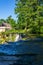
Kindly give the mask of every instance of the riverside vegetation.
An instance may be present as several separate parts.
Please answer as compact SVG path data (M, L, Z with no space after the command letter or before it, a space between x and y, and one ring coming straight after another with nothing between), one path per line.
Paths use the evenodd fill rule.
M3 21L10 24L12 28L12 30L7 30L4 32L0 33L0 44L3 40L3 42L7 41L11 40L9 41L14 41L15 39L15 33L22 33L27 35L27 37L22 39L32 38L36 37L34 38L39 37L43 37L43 3L42 5L43 1L41 0L31 0L33 1L29 0L17 0L16 2L16 6L14 10L15 14L17 14L18 17L16 18L18 18L16 22L12 17L13 16L9 16L6 20L2 19L0 19L0 27L2 25ZM11 37L10 35L11 33Z

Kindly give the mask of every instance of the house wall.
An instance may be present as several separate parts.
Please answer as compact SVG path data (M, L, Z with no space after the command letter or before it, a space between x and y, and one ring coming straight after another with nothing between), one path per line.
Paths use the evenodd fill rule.
M0 32L5 32L5 30L11 30L11 27L7 27L3 26L3 28L1 25L0 30Z
M0 32L5 32L6 28L4 27L0 27Z

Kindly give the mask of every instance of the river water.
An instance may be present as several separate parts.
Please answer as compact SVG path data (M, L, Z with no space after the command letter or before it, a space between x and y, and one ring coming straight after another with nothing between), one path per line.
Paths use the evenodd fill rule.
M26 42L21 41L19 42L15 42L13 43L12 41L10 45L10 43L8 44L4 44L0 45L0 65L43 65L43 42L34 42L24 41Z

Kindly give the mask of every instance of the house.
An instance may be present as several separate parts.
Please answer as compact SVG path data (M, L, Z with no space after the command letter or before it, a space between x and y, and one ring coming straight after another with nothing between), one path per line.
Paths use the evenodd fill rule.
M0 27L0 32L5 32L7 30L11 30L12 28L10 24L3 22L1 26Z

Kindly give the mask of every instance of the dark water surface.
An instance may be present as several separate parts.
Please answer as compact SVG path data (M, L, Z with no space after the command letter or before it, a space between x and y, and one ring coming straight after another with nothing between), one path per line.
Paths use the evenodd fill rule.
M11 44L9 43L10 44L6 44L0 45L0 65L43 65L43 41L37 42L39 41L35 42L37 41L33 42L26 41L24 42L25 41L22 41L18 42L14 42L16 43L11 42Z

